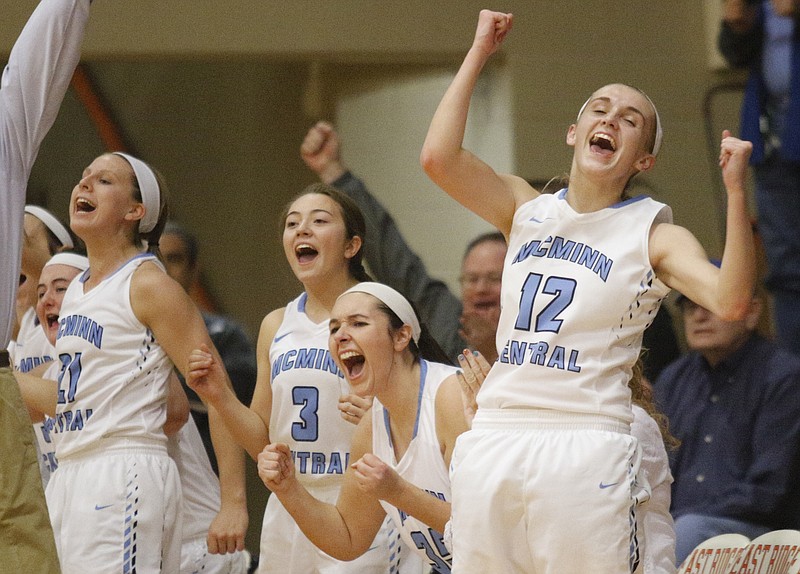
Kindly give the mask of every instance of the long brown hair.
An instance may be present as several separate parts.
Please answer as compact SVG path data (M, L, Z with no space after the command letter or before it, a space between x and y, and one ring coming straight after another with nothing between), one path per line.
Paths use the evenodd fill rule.
M681 443L679 439L670 433L668 418L662 413L658 409L654 402L651 383L644 378L644 366L640 357L635 364L632 371L632 375L628 385L631 391L631 396L632 402L647 412L654 420L658 426L665 446L668 451L673 451L677 449Z

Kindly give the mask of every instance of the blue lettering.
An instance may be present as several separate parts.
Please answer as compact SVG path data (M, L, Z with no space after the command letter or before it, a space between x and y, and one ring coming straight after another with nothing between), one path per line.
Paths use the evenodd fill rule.
M325 454L316 452L312 454L312 467L311 474L325 474Z
M341 475L349 465L349 453L332 452L328 457L325 453L318 452L298 451L292 451L292 456L294 461L297 466L297 472L301 474L311 474L315 475L330 474L334 474Z
M548 360L547 367L552 368L556 368L564 371L565 366L564 362L565 354L565 349L560 346L555 346L553 352Z
M326 472L328 474L343 474L343 470L341 458L340 453L336 452L333 452L330 459L330 463Z
M565 241L563 237L557 236L553 239L553 244L548 255L549 258L568 260L576 245L574 241L570 240Z
M539 241L533 241L523 245L518 252L513 261L513 263L518 263L529 257L531 257L535 249L538 248Z
M550 346L545 342L537 342L539 343L529 345L529 348L531 351L530 363L539 365L544 367L547 352Z
M299 472L304 475L307 471L307 463L311 453L307 452L297 452L296 455L300 462L299 467Z
M577 365L578 355L579 354L577 350L573 349L570 353L570 357L567 369L572 372L576 372L577 373L581 372L581 367Z
M340 372L333 358L327 350L325 353L325 361L324 370L341 377L344 376Z
M313 348L302 348L288 351L277 358L272 365L271 374L273 381L280 373L294 369L314 369L329 372L339 377L344 377L339 369L329 351L323 349Z
M292 349L286 352L283 357L283 363L282 370L285 371L294 368L294 358L297 354L297 350Z
M514 340L510 340L510 355L509 359L512 364L517 365L521 365L524 361L524 356L527 348L527 344L528 343Z
M612 266L613 264L613 260L608 259L604 254L600 253L598 260L592 269L604 282L606 282Z
M299 349L297 359L295 362L296 368L312 368L317 354L317 349Z
M79 315L75 315L60 319L59 328L57 335L57 339L68 336L77 336L86 340L98 348L101 348L102 344L103 327L99 325L90 318Z
M586 267L606 282L614 262L601 252L592 248L585 244L566 239L560 236L548 236L544 241L534 240L522 245L511 264L519 263L530 257L543 257L568 261Z
M595 250L588 246L584 246L584 248L577 262L578 264L583 266L589 269L592 269L599 254L599 252Z
M102 343L103 327L92 321L92 325L89 337L88 341L97 347L97 348L101 348Z

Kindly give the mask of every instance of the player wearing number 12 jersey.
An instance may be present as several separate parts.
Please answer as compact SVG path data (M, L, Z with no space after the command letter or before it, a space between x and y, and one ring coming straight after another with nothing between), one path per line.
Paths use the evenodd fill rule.
M745 192L747 161L752 146L723 131L719 160L728 197L726 241L721 270L714 267L697 239L685 229L672 224L666 207L647 198L629 197L629 184L636 175L655 166L663 131L655 105L642 91L626 84L608 84L593 92L566 133L566 143L574 149L567 188L555 196L542 195L519 176L498 173L462 146L470 102L480 72L512 27L513 15L485 10L480 13L473 44L432 119L420 159L427 174L452 197L499 229L509 241L502 279L501 316L497 335L498 361L481 388L472 430L460 436L451 462L453 571L459 574L491 571L552 573L588 571L613 574L635 570L639 563L635 515L637 505L650 494L637 472L640 461L637 442L630 434L631 400L627 384L639 353L643 332L671 287L733 320L745 313L755 278L755 251Z

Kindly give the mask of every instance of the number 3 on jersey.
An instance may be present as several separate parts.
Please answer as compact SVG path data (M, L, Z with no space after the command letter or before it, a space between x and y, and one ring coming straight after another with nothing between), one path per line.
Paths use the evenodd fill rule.
M529 273L523 285L520 299L519 312L515 325L516 330L530 331L533 318L533 309L535 300L541 289L542 294L555 296L539 313L536 317L534 332L540 332L544 331L558 333L561 327L563 320L559 318L560 314L572 303L577 282L573 279L555 276L548 277L541 285L544 277L537 273Z
M293 423L291 432L293 440L307 442L316 441L318 438L318 420L319 390L315 387L293 387L292 392L293 404L301 407L299 415L302 422L297 422Z

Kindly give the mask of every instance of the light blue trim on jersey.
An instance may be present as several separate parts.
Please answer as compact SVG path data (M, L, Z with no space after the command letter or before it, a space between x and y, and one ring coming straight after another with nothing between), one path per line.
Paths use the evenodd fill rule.
M646 195L641 194L634 197L626 199L608 207L612 209L617 209L625 206L642 200L649 197ZM566 200L566 196L568 188L564 188L557 193L557 198L561 200Z
M102 280L104 281L112 277L121 270L127 266L130 262L134 261L139 258L158 259L153 253L147 252L142 252L132 257L121 265L112 273ZM91 276L91 267L90 267L80 275L79 279L80 283L85 283Z
M298 312L305 314L305 310L307 299L308 297L307 292L303 292L298 300L297 306Z
M420 359L420 379L416 417L412 436L412 440L417 437L421 410L421 406L428 369L428 363L425 359ZM391 434L389 412L384 405L384 422L389 440L389 444L393 449L393 443Z

